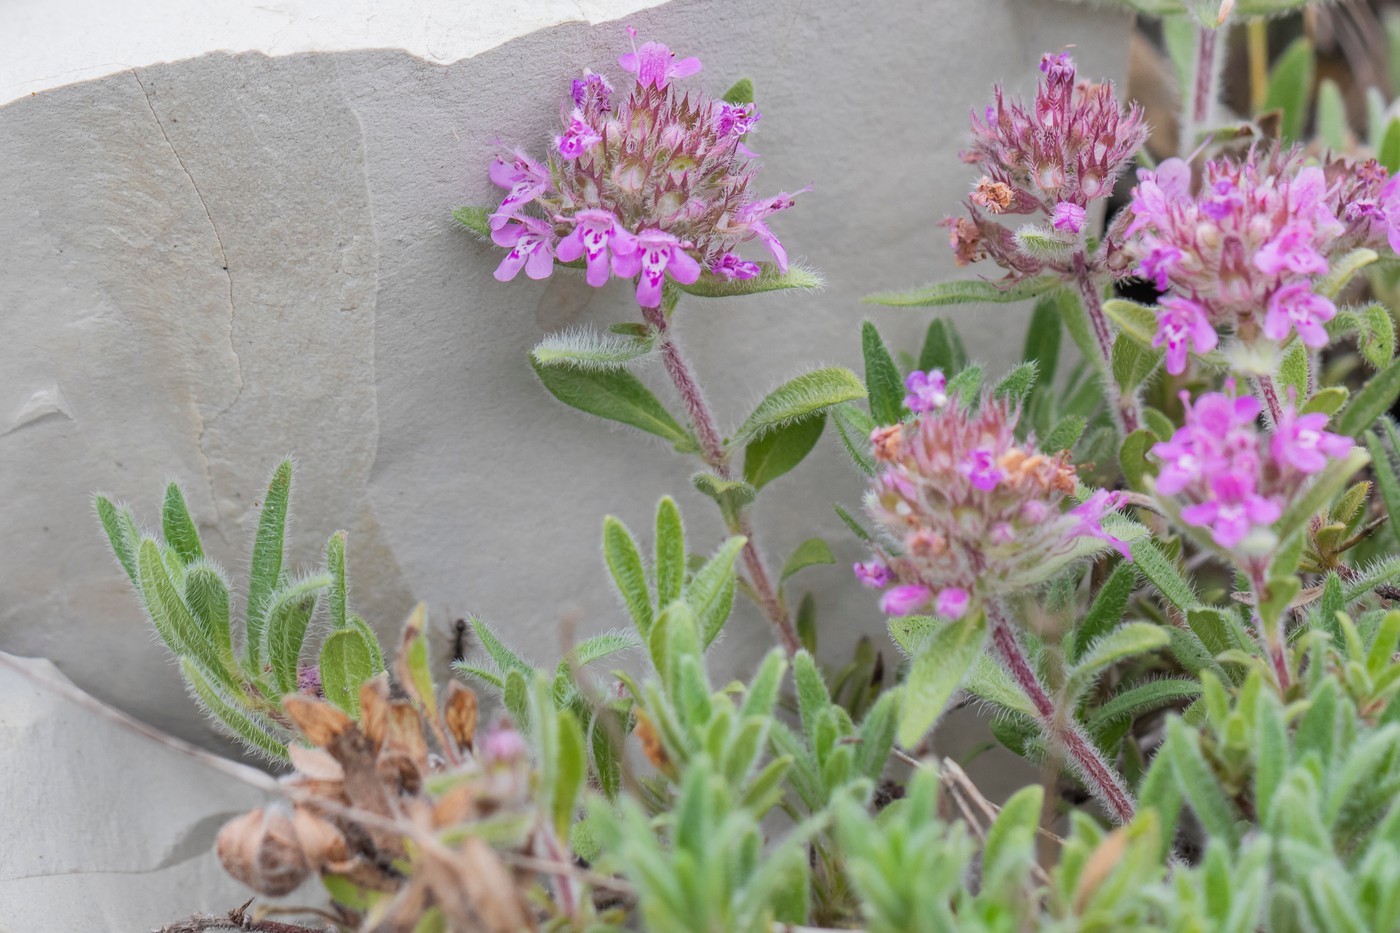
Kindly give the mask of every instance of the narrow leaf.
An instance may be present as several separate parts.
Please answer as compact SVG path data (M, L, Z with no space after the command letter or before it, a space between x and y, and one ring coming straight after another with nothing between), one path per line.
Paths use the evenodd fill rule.
M912 663L906 683L904 702L897 733L899 743L906 748L914 747L943 714L948 703L968 673L981 650L987 631L985 614L979 611L958 621L945 625L928 638Z
M453 210L452 217L459 225L483 239L490 239L491 231L489 223L489 215L493 212L491 209L471 206L462 206Z
M746 443L784 425L810 416L840 403L856 400L865 397L865 387L852 371L843 368L833 367L813 371L791 380L772 392L763 400L735 433L735 440Z
M863 411L851 404L842 404L832 408L833 418L840 440L856 468L868 476L874 476L875 469L870 437L874 427L874 420Z
M332 632L322 644L319 661L322 687L327 700L354 718L360 718L359 697L361 684L375 676L374 650L362 631L353 627L346 627Z
M218 683L192 658L186 656L180 658L182 674L200 702L228 731L251 749L277 761L285 761L289 758L286 745L272 734L271 730L253 714L223 691Z
M760 488L796 467L810 452L819 440L826 422L826 412L821 412L814 416L798 420L771 431L746 446L744 460L744 479L756 489Z
M331 581L327 596L330 621L333 630L343 629L348 625L347 610L346 556L345 552L347 533L343 531L336 531L327 542L327 570L330 575Z
M330 575L322 573L291 582L275 591L269 599L263 635L264 639L263 655L271 670L274 682L283 694L295 692L298 688L299 660L308 625L321 592L331 585Z
M673 499L667 496L661 499L657 509L655 535L655 566L657 601L658 605L666 605L680 597L685 573L685 549L684 532L680 513Z
M137 552L141 536L129 509L119 509L110 499L98 494L95 498L95 505L100 521L107 536L111 549L133 584L139 587L138 579Z
M861 334L862 352L864 360L866 386L869 396L870 413L878 425L889 425L899 423L904 415L904 386L898 370L873 322L867 320L862 323Z
M697 297L712 298L735 297L768 292L798 289L813 290L823 288L825 281L821 274L815 270L796 264L790 264L787 272L782 272L771 261L759 261L760 272L757 276L746 279L730 279L706 271L693 283L688 284L672 282L678 290Z
M958 372L967 366L967 356L958 333L950 322L942 318L936 318L929 324L918 362L918 369L927 372L939 370L946 375Z
M1125 562L1118 564L1100 589L1084 619L1075 630L1070 660L1075 663L1082 659L1090 645L1115 627L1121 622L1136 583L1136 572L1131 564Z
M268 613L271 594L281 585L285 537L292 478L291 460L283 460L275 470L264 498L254 544L247 594L247 670L255 677L260 676L266 657L261 653L265 644L264 623Z
M1368 380L1351 398L1335 420L1334 432L1356 438L1373 426L1378 418L1392 407L1400 396L1400 360L1395 360Z
M1308 114L1315 63L1312 43L1306 38L1299 38L1289 45L1279 57L1270 74L1265 100L1262 111L1281 110L1280 139L1287 145L1299 140Z
M783 568L780 578L783 582L794 574L806 567L827 564L835 564L836 560L829 546L823 539L814 537L806 540L795 549Z
M571 366L588 370L607 370L620 368L651 353L655 345L654 336L641 338L596 332L586 328L574 328L550 334L531 351L534 361L543 366Z
M935 284L903 292L888 292L869 295L863 300L869 303L905 307L935 307L973 303L1012 303L1038 296L1061 285L1061 277L1057 275L1043 275L1005 286L985 280L968 280Z
M189 564L201 559L204 555L197 528L190 514L182 492L177 484L171 482L167 487L162 513L162 528L165 539L184 563Z
M653 611L651 597L641 556L634 539L624 524L612 516L605 517L603 539L605 560L613 580L640 634L645 638L650 630L653 620Z
M546 389L557 399L565 404L598 417L624 424L666 439L684 451L698 449L694 439L672 416L641 381L625 370L606 370L592 371L569 367L541 365L531 357L531 364Z

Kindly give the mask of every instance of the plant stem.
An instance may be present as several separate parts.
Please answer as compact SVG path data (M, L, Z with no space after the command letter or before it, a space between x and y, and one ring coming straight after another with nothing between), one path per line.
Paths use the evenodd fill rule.
M1180 150L1184 157L1193 152L1198 144L1196 139L1204 129L1210 126L1214 118L1215 101L1218 96L1218 79L1220 71L1218 57L1218 40L1220 29L1203 24L1198 26L1195 70L1188 109L1183 118L1181 131Z
M1280 617L1271 623L1264 620L1261 609L1267 584L1264 567L1260 566L1252 570L1251 574L1255 605L1254 618L1263 646L1271 664L1278 682L1279 692L1281 696L1291 687L1291 677L1288 665L1284 632L1284 618L1288 611L1286 607L1282 609Z
M1113 339L1104 310L1100 293L1089 268L1089 263L1084 251L1080 250L1073 258L1073 268L1085 310L1099 348L1102 363L1101 370L1103 385L1115 424L1124 438L1141 427L1141 419L1136 398L1132 396L1124 397L1121 393L1116 379L1113 373L1112 360Z
M734 478L728 454L712 413L692 369L672 337L666 315L658 309L643 309L646 319L657 331L660 351L666 370L682 400L700 443L702 459L724 480ZM795 654L802 646L787 611L778 597L765 563L757 547L748 507L739 510L736 532L746 538L742 556L749 580L760 607L771 623L780 643L790 656Z
M1278 392L1272 377L1267 375L1261 375L1255 380L1260 394L1268 410L1272 426L1277 426L1281 418L1282 410Z
M1135 806L1123 780L1097 750L1078 725L1061 717L1028 661L1000 606L992 606L988 611L993 646L1007 671L1035 707L1042 728L1051 741L1058 744L1089 790L1116 820L1125 824L1134 817Z

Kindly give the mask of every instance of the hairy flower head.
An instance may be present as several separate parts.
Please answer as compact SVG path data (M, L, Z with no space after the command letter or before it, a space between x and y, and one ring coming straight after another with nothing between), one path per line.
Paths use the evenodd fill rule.
M1078 505L1066 504L1077 488L1077 476L1067 453L1047 454L1038 451L1033 440L1019 441L1014 434L1020 411L1008 401L985 393L974 408L955 398L921 407L922 414L913 422L880 429L874 439L877 473L866 499L867 509L890 546L880 549L879 560L860 566L856 574L868 586L899 584L886 592L881 607L895 615L932 607L944 615L960 615L972 601L1035 586L1077 559L1112 545L1127 555L1126 545L1103 529L1102 520L1120 504L1120 495L1101 490ZM911 375L909 388L944 384L941 372Z

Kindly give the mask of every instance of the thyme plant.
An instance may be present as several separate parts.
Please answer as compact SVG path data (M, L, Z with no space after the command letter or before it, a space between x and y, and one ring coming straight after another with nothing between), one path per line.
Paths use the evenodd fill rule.
M1217 103L1225 30L1238 19L1280 12L1291 2L1138 0L1181 53L1182 153L1153 163L1144 113L1108 83L1082 80L1069 53L1046 53L1034 97L1020 102L998 88L971 119L967 204L945 222L954 259L984 274L869 299L904 309L1035 300L1021 364L992 380L945 319L933 319L922 347L892 352L870 321L858 328L865 373L819 368L784 383L742 418L716 414L678 340L682 301L818 287L819 276L791 262L769 222L795 194L757 195L758 162L745 141L762 121L748 80L716 99L680 84L703 66L635 35L612 76L588 71L573 80L546 157L503 151L487 169L505 195L493 208L458 208L455 219L502 250L497 279L581 273L594 288L617 276L635 284L636 311L607 330L549 334L528 360L546 391L567 406L670 441L725 519L725 541L694 541L669 496L640 536L611 516L601 522L605 580L621 600L615 626L541 666L510 641L508 620L470 620L481 649L434 683L421 605L389 647L347 605L347 536L332 536L320 571L291 574L284 549L292 467L275 469L259 522L238 626L229 576L207 559L178 487L167 489L158 534L102 496L96 509L115 553L200 704L248 747L284 767L283 798L227 824L218 843L224 866L259 894L283 897L318 876L330 900L319 916L339 930L789 930L817 927L879 931L1400 930L1400 608L1400 460L1393 406L1400 394L1392 307L1400 229L1400 124L1377 107L1370 146L1350 141L1333 94L1310 106L1309 59L1285 52L1262 98L1269 110L1232 122ZM775 573L752 518L757 494L811 454L847 457L868 483L862 508L836 509L866 551L851 584L875 589L902 666L890 685L872 648L842 671L817 662L815 610L785 592L793 572L834 559L826 541L809 540ZM980 703L996 740L1043 774L998 806L939 750L938 721L957 702ZM750 672L715 671L707 651L731 620L741 590L771 623L774 644ZM631 369L657 355L674 392L663 402ZM606 665L623 651L638 661L626 671ZM490 697L487 724L468 680ZM755 240L770 258L744 258ZM829 420L837 440L817 447Z

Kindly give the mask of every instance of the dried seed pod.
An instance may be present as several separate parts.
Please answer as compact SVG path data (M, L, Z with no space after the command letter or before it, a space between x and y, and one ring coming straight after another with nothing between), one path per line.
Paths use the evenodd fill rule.
M293 817L293 827L307 865L314 871L319 871L330 863L342 863L350 857L345 837L334 824L305 807L297 807Z
M317 747L327 747L334 737L354 726L354 721L342 711L327 702L296 694L284 696L282 703L283 707L307 740Z
M269 896L284 896L297 888L310 873L311 869L303 852L292 817L285 810L278 808L268 810L258 808L231 821L222 828L217 838L217 852L226 871L236 879L259 893Z
M478 704L476 694L470 689L456 681L450 681L447 688L447 694L444 703L443 717L450 732L460 749L468 750L472 748L478 723Z
M424 721L418 710L413 704L406 701L394 701L389 704L387 735L380 755L396 752L407 755L421 773L428 773L428 747L424 732Z
M288 749L290 760L296 770L297 776L319 782L339 782L344 780L344 768L328 753L319 749L311 749L292 744Z

